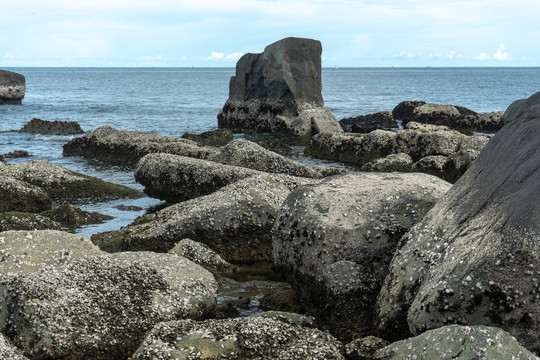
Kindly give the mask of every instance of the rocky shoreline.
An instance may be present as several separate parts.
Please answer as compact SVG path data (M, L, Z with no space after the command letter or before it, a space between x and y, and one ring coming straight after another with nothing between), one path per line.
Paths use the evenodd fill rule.
M375 130L357 134L344 133L335 119L324 117L331 125L319 127L321 118L308 117L328 110L302 86L276 80L262 89L247 87L259 94L251 102L277 95L262 111L262 128L255 124L261 105L230 108L238 95L247 64L256 69L253 81L265 77L264 56L300 58L289 47L319 54L320 42L292 38L270 45L263 54L248 54L239 62L236 78L231 81L231 97L220 114L220 124L236 128L239 123L260 131L269 131L265 124L273 120L273 130L286 141L304 145L308 155L356 165L356 171L302 164L222 129L199 136L169 137L146 132L119 130L108 125L67 141L62 154L129 167L147 195L166 201L160 209L152 209L121 229L98 233L89 238L59 230L80 223L105 220L99 214L82 212L72 205L141 196L141 192L69 170L43 160L17 164L0 163L0 359L321 359L370 360L422 358L489 359L537 359L540 352L539 285L540 193L540 92L512 104L496 121L503 125L494 136L463 134L472 130L462 125L465 118L480 123L484 117L458 106L436 106L419 101L400 103L391 114L407 123L404 131ZM266 287L256 314L239 313L239 308L249 308L252 298L239 295L223 300L224 290L239 285L241 274L261 264L271 267L281 282ZM303 56L310 64L317 71L317 56ZM371 126L378 116L360 119ZM296 78L302 66L291 64ZM429 113L442 120L427 121ZM282 123L299 125L284 129ZM319 84L316 77L306 84Z

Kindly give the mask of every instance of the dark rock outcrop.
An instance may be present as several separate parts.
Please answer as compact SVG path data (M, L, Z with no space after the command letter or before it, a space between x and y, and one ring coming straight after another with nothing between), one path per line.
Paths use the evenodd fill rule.
M202 145L211 146L224 146L229 142L233 140L233 135L231 130L227 129L219 129L205 132L198 134L185 133L180 137L194 141Z
M388 338L403 338L409 330L414 334L449 324L487 325L501 327L517 338L524 346L540 354L540 318L538 307L540 289L538 264L540 260L540 203L537 198L540 193L540 119L538 111L540 104L540 92L513 108L516 116L497 133L482 151L470 168L426 216L402 239L403 245L392 261L389 272L378 299L378 321L381 334Z
M243 359L247 360L266 359L284 359L337 360L344 359L341 353L342 344L328 333L315 329L302 326L290 320L294 314L280 313L265 314L240 318L218 320L213 319L201 322L185 321L164 322L157 325L148 335L133 357L134 360L147 360L159 358L169 358L172 354L179 359L196 359L200 358L225 359Z
M174 137L169 137L153 133L138 131L118 130L110 126L102 126L92 132L71 140L63 146L63 156L80 156L97 159L106 162L119 165L135 165L145 155L151 153L167 153L197 158L206 159L220 152L218 148L201 145L194 141L186 139Z
M7 212L3 213L0 213L0 232L12 230L60 230L60 227L57 223L45 216L38 214L23 212Z
M259 132L266 132L286 135L303 143L314 134L321 132L343 132L330 110L325 108L321 92L321 57L322 49L320 41L298 38L285 38L266 47L263 53L257 54L248 53L239 60L236 67L236 75L230 79L229 98L217 116L219 128L240 129L253 129Z
M274 267L290 281L300 297L309 308L310 313L316 316L321 324L342 339L371 335L373 328L373 309L378 292L387 273L388 267L401 236L427 212L449 188L449 184L435 177L423 174L379 173L358 173L329 178L318 183L300 187L292 192L283 203L272 231L272 255Z
M377 351L370 360L436 359L474 360L478 359L501 360L511 359L518 360L538 360L536 356L526 349L509 334L502 329L484 326L468 326L450 325L434 330L428 331L422 335L393 343Z
M112 216L101 214L97 212L88 212L69 204L65 204L54 209L43 212L42 215L61 224L62 226L75 229L84 225L102 223L103 221L113 219Z
M345 118L339 121L342 128L345 132L364 133L368 133L374 130L380 129L387 130L398 128L398 125L394 118L392 112L387 111L372 114L353 117Z
M395 119L401 120L404 125L410 122L415 122L436 125L443 125L466 134L470 134L473 132L483 132L490 133L498 131L503 126L502 113L498 112L492 113L477 113L464 107L451 105L432 104L421 101L406 101L397 105L392 112Z
M38 134L53 135L75 135L84 133L84 132L78 123L73 121L68 122L62 121L48 121L36 118L27 123L18 131L24 133Z
M0 70L0 105L15 104L22 104L22 100L25 95L26 85L26 81L25 77L21 74L4 70Z

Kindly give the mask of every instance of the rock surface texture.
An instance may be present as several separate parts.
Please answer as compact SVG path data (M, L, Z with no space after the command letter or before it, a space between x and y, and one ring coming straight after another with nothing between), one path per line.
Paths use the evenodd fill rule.
M540 321L538 308L540 292L540 200L540 119L539 114L540 92L512 109L514 116L491 140L465 174L426 216L403 239L404 246L396 253L378 300L378 320L380 333L389 338L403 338L409 329L413 335L449 324L487 325L501 327L517 338L528 349L540 354Z
M321 132L343 132L331 111L325 108L321 92L321 59L322 47L320 41L298 38L285 38L266 47L263 53L255 54L248 53L239 60L236 67L236 75L230 79L229 98L217 116L219 128L242 129L252 129L258 132L267 132L287 135L299 142L304 142L314 134Z
M323 360L339 360L344 359L341 353L342 344L328 333L315 329L304 327L291 322L287 321L287 315L276 317L256 316L219 320L207 320L203 322L185 321L164 322L157 325L148 335L133 357L134 360L166 359L243 359L247 360L270 359L293 360L300 359Z
M385 111L367 115L362 115L354 117L345 118L339 121L340 125L345 132L368 133L374 130L380 129L389 130L394 128L398 129L398 125L394 118L392 113L388 111Z
M0 212L16 211L27 212L39 212L49 210L52 205L51 199L45 191L41 188L25 181L19 180L10 176L0 175L0 204ZM0 164L0 174L2 174L3 168L9 166Z
M22 128L19 132L29 133L34 134L57 135L72 135L85 133L77 122L53 121L48 121L34 118Z
M25 77L21 74L4 70L0 70L0 105L13 104L22 104L22 100L25 95L26 85L26 81Z
M376 352L371 359L376 360L400 360L409 359L428 360L432 359L481 360L538 360L536 356L526 349L504 330L485 326L470 326L451 325L432 330L413 338L393 343Z
M470 134L475 131L480 132L487 132L489 133L498 131L503 126L502 113L498 112L492 113L478 113L464 107L451 105L432 104L421 101L404 101L396 106L392 112L395 119L401 120L404 125L410 122L415 122L436 125L443 125L466 134Z
M438 200L449 189L449 184L435 177L423 174L379 173L359 173L328 178L319 183L300 187L292 192L282 205L272 232L273 237L272 256L275 268L287 277L303 301L311 307L310 312L318 317L321 324L328 328L341 339L348 339L370 335L373 328L373 310L376 298L399 240Z
M102 126L92 132L71 140L63 146L63 156L80 156L96 159L118 165L135 165L145 155L151 153L167 153L205 159L212 155L216 155L220 151L218 148L201 145L194 141L182 138L170 137L152 133L139 131L118 130L110 126Z

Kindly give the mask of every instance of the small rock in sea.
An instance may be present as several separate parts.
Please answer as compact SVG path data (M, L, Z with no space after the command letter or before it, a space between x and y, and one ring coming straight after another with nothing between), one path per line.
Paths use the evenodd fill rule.
M25 95L26 85L26 81L25 77L21 74L9 71L0 70L0 105L7 105L14 104L18 105L22 104L22 100Z
M22 128L19 132L26 133L36 134L53 135L72 135L85 133L77 122L53 121L48 121L36 118L34 118Z
M144 209L140 207L133 205L126 205L120 204L113 207L115 208L122 211L141 211Z
M4 158L20 158L33 156L24 150L15 150L15 151L4 154L3 155Z
M103 221L113 219L112 216L101 214L97 212L87 212L70 204L66 204L54 209L43 212L42 215L43 215L69 228L77 228L84 225L102 223Z

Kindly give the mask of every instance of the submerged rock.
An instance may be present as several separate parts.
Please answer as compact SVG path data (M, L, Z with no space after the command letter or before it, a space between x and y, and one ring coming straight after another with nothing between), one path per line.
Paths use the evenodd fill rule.
M85 133L77 122L71 121L67 122L63 121L48 121L34 118L22 128L18 131L24 133L38 134L53 135L73 135Z
M410 329L413 335L449 324L489 325L503 328L531 350L540 353L540 321L538 312L539 276L540 203L537 198L540 191L540 120L538 116L540 97L538 93L520 104L519 114L494 136L465 174L423 219L402 239L403 245L392 260L390 270L378 299L378 318L379 330L386 338L402 339Z
M33 212L31 213L41 212L50 209L52 206L52 201L48 194L41 188L25 181L19 180L11 176L7 176L3 175L3 170L9 166L0 164L0 198L2 199L0 202L0 212L16 211L23 212Z
M151 153L167 153L204 159L214 155L220 152L218 148L201 145L194 141L176 137L169 137L152 133L139 131L118 130L110 126L102 126L92 132L71 140L63 146L63 156L80 156L96 159L118 165L135 165L145 155Z
M25 95L26 85L26 81L25 77L21 74L16 73L10 71L0 70L0 105L17 104L22 104L22 100Z
M435 177L423 174L377 173L357 173L326 179L319 183L299 187L290 194L282 205L273 229L272 258L275 269L288 279L311 314L315 315L322 325L340 338L349 340L354 337L373 334L373 311L376 298L399 240L438 200L449 189L449 184Z
M322 132L343 132L329 109L325 108L321 92L321 43L315 40L290 37L283 39L266 47L262 54L246 54L236 64L236 75L231 78L229 90L229 98L217 116L219 128L240 129L253 129L259 132L266 132L286 135L298 142L304 142L314 134Z
M371 359L378 360L426 359L443 359L474 360L479 359L502 360L510 359L521 360L538 360L535 355L523 347L509 334L501 329L484 326L470 326L448 325L435 330L428 331L422 335L393 343L376 352Z
M287 317L283 316L277 317L252 316L250 317L220 320L207 320L203 322L185 321L164 322L157 325L147 336L142 344L133 356L134 360L152 359L159 358L182 359L200 358L241 359L251 360L260 359L280 359L284 360L303 359L321 360L326 359L344 359L341 353L342 344L329 334L316 329L308 328L286 321Z
M145 215L137 219L130 225L119 230L96 234L91 239L102 249L108 251L132 251L145 250L167 252L179 241L186 238L206 244L226 260L234 263L245 262L269 261L271 252L271 239L270 232L281 204L291 190L312 180L281 175L262 174L235 182L211 194L175 204L153 214Z
M125 186L103 181L103 180L69 170L55 164L40 160L36 160L24 163L9 165L0 165L0 175L8 176L24 182L29 183L44 190L51 199L58 201L102 200L124 198L128 197L132 198L140 196L140 192L134 189Z

